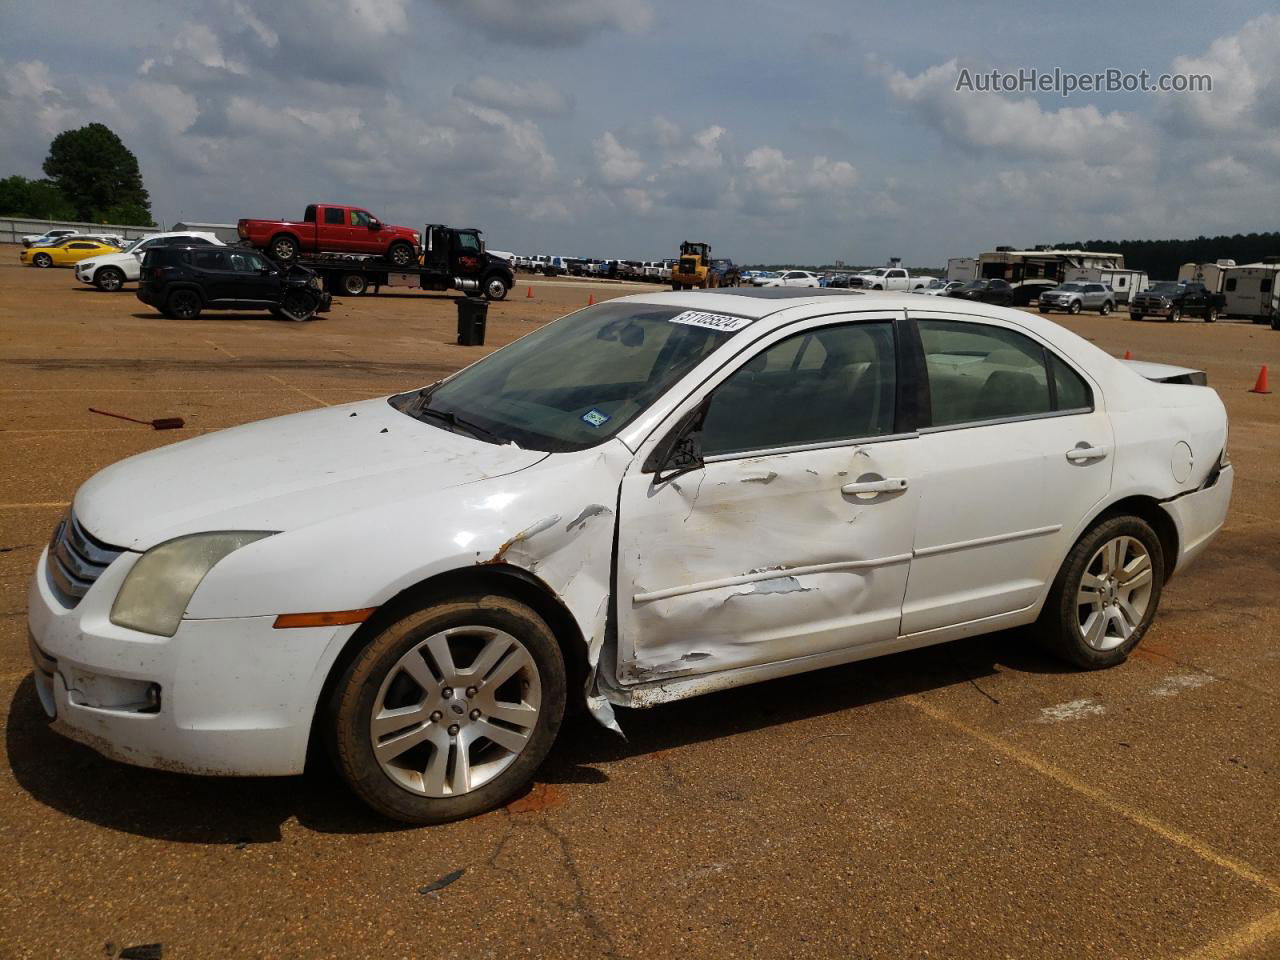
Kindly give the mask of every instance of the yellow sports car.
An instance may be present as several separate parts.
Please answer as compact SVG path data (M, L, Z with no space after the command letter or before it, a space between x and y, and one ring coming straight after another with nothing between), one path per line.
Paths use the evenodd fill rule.
M80 260L100 254L118 253L120 248L100 242L70 236L54 245L26 248L20 252L20 261L24 264L44 268L55 266L72 266Z

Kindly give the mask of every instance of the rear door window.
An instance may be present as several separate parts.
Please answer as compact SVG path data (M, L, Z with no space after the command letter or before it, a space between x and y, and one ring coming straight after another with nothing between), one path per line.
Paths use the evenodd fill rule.
M932 425L940 427L1045 414L1051 411L1051 399L1044 349L1035 341L1005 328L976 323L946 320L920 320L917 324L923 346L929 383Z

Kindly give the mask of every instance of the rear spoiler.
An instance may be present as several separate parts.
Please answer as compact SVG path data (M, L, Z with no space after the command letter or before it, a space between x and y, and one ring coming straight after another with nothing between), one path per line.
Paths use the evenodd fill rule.
M1175 384L1207 386L1207 374L1202 370L1145 361L1122 360L1126 366L1146 379L1155 382Z

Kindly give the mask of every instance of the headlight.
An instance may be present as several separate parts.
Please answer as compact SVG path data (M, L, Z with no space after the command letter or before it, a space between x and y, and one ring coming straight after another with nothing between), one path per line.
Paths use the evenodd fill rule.
M272 535L273 532L251 531L233 531L190 535L169 541L148 550L131 568L113 604L110 617L112 624L156 635L172 637L176 632L190 600L202 580L217 563L235 550Z

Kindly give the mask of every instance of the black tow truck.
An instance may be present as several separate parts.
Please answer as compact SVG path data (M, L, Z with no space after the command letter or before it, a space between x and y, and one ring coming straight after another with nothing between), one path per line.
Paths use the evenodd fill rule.
M481 294L489 300L504 300L515 282L510 262L486 252L481 230L474 228L456 228L438 224L427 224L422 235L422 252L416 264L398 266L381 256L357 254L318 254L299 258L297 262L317 274L327 291L335 295L360 296L371 290L376 293L384 286L416 288L435 291L458 290L468 295Z

